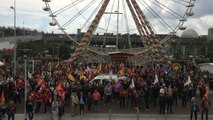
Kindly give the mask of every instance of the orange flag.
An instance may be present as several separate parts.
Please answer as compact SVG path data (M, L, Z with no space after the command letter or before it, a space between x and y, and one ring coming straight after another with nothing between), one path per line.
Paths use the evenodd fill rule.
M101 73L102 71L102 64L100 62L98 65L98 73Z
M4 90L2 90L1 99L2 104L5 104L5 99Z
M40 87L44 84L45 84L45 83L41 75L40 74L37 78L37 83L38 81L37 86Z
M204 95L204 97L207 97L208 99L208 91L206 91Z
M124 75L124 64L122 62L120 65L120 74L123 75Z
M62 86L62 82L60 82L56 87L57 92L58 91L63 90Z

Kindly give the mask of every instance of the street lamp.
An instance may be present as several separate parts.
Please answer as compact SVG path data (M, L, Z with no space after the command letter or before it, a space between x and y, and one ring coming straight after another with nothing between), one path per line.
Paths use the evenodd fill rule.
M24 55L24 60L25 74L25 87L24 100L24 108L25 120L27 120L26 106L27 96L27 59L26 61L27 55Z
M15 42L14 47L14 68L13 75L15 78L16 72L16 49L17 45L16 47L17 43L16 45L17 40L16 35L16 0L14 0L14 6L9 7L14 11L14 44Z
M27 86L28 82L27 81L27 74L28 76L27 71L27 57L31 50L32 49L22 49L23 51L24 64L25 70L25 85L24 98L24 108L25 120L27 120L27 115L26 106L27 96L28 98L27 93L28 91Z

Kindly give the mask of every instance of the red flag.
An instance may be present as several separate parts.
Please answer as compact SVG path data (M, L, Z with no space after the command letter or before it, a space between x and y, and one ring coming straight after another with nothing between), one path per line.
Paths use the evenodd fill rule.
M59 96L63 99L61 100L65 100L65 91L60 91L62 92L58 92Z

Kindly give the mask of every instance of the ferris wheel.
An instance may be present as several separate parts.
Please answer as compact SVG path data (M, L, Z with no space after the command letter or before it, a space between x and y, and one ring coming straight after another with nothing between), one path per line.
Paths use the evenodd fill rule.
M144 51L148 51L151 58L153 58L164 61L170 61L166 53L163 49L162 44L169 40L171 36L175 35L179 30L185 30L186 28L184 24L189 16L194 16L193 8L196 0L63 0L63 2L58 0L42 0L45 4L43 10L48 12L51 19L50 26L57 26L56 28L66 35L66 36L76 44L75 51L71 56L70 61L74 61L78 59L82 54L85 50L101 55L107 55L109 51L106 52L107 46L113 46L115 47L114 51L128 51L134 54L139 55L140 53L144 53ZM118 46L122 43L125 44L125 47ZM140 36L137 38L134 36L136 35Z

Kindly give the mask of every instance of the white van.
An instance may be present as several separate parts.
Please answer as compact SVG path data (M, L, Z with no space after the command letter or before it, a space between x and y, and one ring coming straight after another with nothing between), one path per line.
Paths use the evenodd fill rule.
M119 80L125 80L128 78L126 76L122 76L114 74L101 74L97 76L89 82L89 84L98 83L103 84L113 81L115 81L116 84Z

